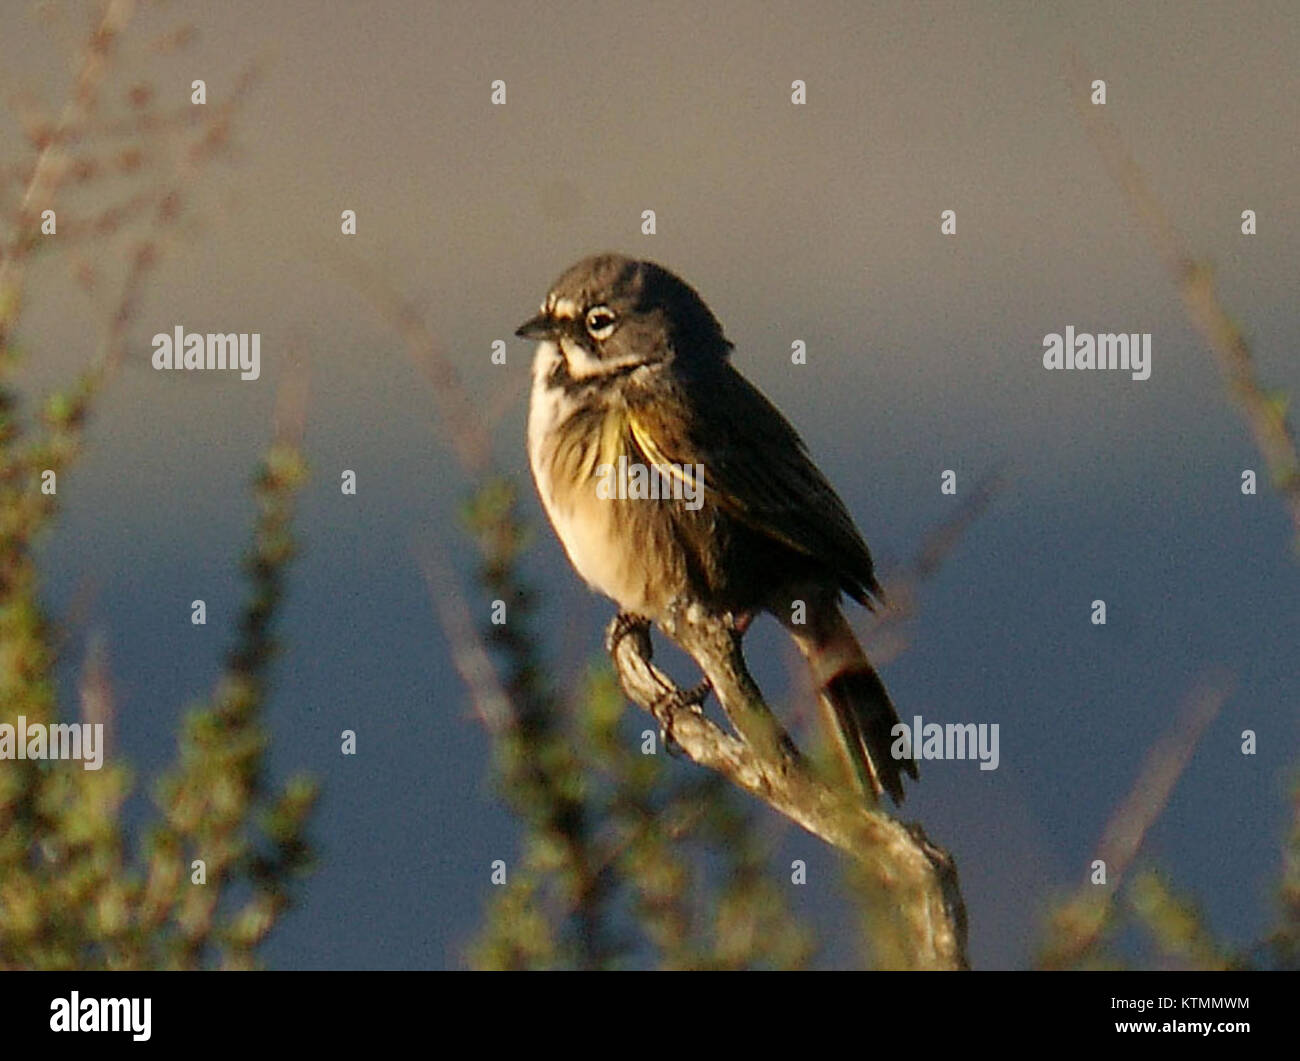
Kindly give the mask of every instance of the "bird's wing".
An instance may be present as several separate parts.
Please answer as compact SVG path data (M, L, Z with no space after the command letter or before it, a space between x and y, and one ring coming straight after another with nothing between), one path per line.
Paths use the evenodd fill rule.
M839 496L811 460L799 435L781 413L727 362L685 388L677 381L670 396L651 388L628 396L628 419L634 440L651 463L703 467L705 496L729 515L795 550L814 557L837 573L847 591L862 603L869 604L869 594L880 595L869 551Z

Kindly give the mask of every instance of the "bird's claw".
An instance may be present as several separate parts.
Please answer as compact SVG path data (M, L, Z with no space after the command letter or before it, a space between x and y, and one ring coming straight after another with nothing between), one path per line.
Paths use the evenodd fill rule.
M659 724L659 738L666 750L673 756L679 756L685 753L672 734L672 720L679 710L699 711L712 690L711 684L706 678L694 687L687 689L677 689L661 698L654 707L653 713ZM622 641L630 635L645 636L644 654L647 660L650 652L648 633L651 622L647 617L633 613L620 611L611 623L607 631L605 642L606 651L617 660L617 650Z
M646 631L650 624L650 620L643 616L628 612L619 612L611 624L607 633L605 646L607 653L613 656L622 640L631 634Z
M690 689L678 689L664 697L656 707L655 714L660 723L659 736L666 751L675 758L685 754L683 749L672 734L672 720L678 710L690 710L699 711L711 691L711 685L707 678Z

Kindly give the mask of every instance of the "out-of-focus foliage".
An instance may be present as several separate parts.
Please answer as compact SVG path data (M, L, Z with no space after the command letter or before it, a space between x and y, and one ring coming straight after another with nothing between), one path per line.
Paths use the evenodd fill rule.
M812 956L813 936L788 906L787 893L770 871L770 845L760 838L758 809L742 809L730 787L712 774L671 771L654 728L644 739L656 741L658 754L646 754L619 729L625 701L606 663L591 666L579 687L560 695L549 687L534 596L518 568L525 538L510 482L493 477L473 495L466 520L480 550L479 579L489 599L506 601L510 622L485 627L483 634L495 660L508 711L495 728L496 767L501 787L523 826L522 852L489 904L486 922L470 949L470 962L480 968L600 968L650 964L668 968L797 968Z
M263 720L267 673L275 646L271 630L294 546L290 528L293 501L307 470L292 432L270 446L253 482L258 515L246 561L249 593L223 672L210 696L183 716L175 760L156 785L157 816L136 843L122 816L133 773L111 750L98 771L66 759L0 759L0 969L246 968L255 964L257 947L289 905L292 881L310 862L305 827L316 797L315 783L300 776L275 789L262 776L269 736ZM57 516L56 493L43 491L45 482L61 484L82 448L84 429L98 397L113 378L143 285L164 254L204 164L222 154L235 98L209 107L159 113L152 89L135 82L123 93L125 110L112 111L104 99L116 85L114 63L133 5L109 3L85 48L68 103L58 116L23 114L30 155L0 170L0 212L5 228L0 249L0 723L31 726L79 722L101 725L110 744L115 704L101 645L89 652L81 677L79 718L53 679L65 633L44 609L35 545ZM98 356L71 385L47 398L31 421L13 383L29 268L42 256L61 259L103 314L104 339ZM90 207L96 181L111 176L120 199ZM42 234L42 213L58 204L56 235ZM170 38L173 47L189 39L183 32Z

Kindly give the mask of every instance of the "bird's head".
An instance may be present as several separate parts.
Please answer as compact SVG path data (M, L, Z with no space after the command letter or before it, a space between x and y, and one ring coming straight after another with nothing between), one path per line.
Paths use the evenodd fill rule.
M570 268L553 284L538 314L520 326L515 335L555 343L565 358L571 377L583 379L623 372L641 365L675 361L685 369L715 359L725 359L731 348L718 321L694 289L672 273L653 262L633 260L615 253L586 258Z

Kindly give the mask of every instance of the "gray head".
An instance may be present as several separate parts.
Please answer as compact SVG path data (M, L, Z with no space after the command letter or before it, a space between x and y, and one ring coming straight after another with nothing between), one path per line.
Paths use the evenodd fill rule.
M570 268L553 284L539 313L516 330L518 336L556 342L566 359L571 375L584 378L622 371L641 364L674 361L685 368L726 358L731 348L716 318L693 288L660 265L615 254L604 254L584 259Z

